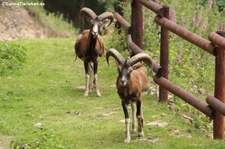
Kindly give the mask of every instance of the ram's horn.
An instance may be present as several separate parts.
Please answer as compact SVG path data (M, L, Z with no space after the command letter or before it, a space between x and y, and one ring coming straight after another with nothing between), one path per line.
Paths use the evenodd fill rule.
M109 19L110 20L110 24L109 22L108 27L114 20L114 15L110 12L105 12L103 13L98 16L101 21L102 19L102 21L106 19Z
M111 56L115 58L119 65L124 64L125 60L121 54L115 49L112 48L108 50L106 54L106 58L108 65L109 63L109 57Z
M85 7L81 9L80 12L80 17L83 18L85 16L87 16L92 19L96 18L97 15L96 15L94 11L89 8Z
M151 58L148 54L144 53L140 53L138 54L137 54L129 59L127 60L127 64L130 66L132 66L137 63L143 61L151 64L152 65L153 60Z

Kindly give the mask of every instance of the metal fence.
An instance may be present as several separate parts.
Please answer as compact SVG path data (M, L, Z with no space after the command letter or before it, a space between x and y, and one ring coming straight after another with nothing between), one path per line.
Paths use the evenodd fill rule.
M159 85L159 100L163 102L168 102L168 91L174 94L203 113L207 116L213 119L213 133L214 139L224 139L224 126L225 104L224 105L225 97L225 37L225 32L220 31L216 32L209 33L209 40L205 39L198 35L175 23L169 20L169 7L162 6L152 1L138 0L139 2L150 10L157 14L154 20L157 24L161 26L160 56L160 65L158 64L152 59L152 63L146 63L157 74L153 78L154 82ZM205 102L192 95L170 81L168 80L169 46L169 31L179 36L209 53L213 56L215 56L215 75L214 96L208 95ZM132 40L131 34L132 30L132 26L121 16L117 12L114 15L117 21L128 31L127 38L127 43L129 50L130 48L134 54L145 52L135 44Z

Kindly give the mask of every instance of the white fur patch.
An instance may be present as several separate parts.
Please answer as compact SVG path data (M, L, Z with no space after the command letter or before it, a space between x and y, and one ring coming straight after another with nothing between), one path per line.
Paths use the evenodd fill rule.
M98 25L96 23L93 27L93 32L97 33L98 31Z

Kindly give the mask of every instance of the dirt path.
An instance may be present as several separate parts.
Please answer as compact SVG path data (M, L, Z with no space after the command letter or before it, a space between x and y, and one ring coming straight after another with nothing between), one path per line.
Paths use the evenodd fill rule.
M12 139L12 137L3 135L0 135L0 149L10 149L10 142Z
M22 7L10 6L12 7L6 6L2 6L1 4L1 0L0 1L0 41L17 39L24 38L39 38L50 37L54 37L58 36L57 34L48 27L42 24L35 15L30 12L24 8Z

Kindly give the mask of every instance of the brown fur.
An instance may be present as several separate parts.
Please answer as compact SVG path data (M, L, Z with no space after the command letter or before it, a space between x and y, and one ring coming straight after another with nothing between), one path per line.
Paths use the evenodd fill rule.
M142 100L141 99L141 95L142 91L144 91L148 90L148 82L147 74L144 67L140 65L140 63L133 66L135 68L136 66L136 69L132 71L132 72L128 81L127 85L125 87L120 85L119 80L119 76L117 79L117 83L116 83L119 96L125 100L126 100L126 103L130 103L130 101L136 101L138 99Z
M130 102L131 103L132 111L132 133L136 132L136 117L138 120L138 134L140 137L144 136L143 125L143 121L142 102L142 91L148 89L148 81L147 74L144 67L139 63L133 66L134 70L131 72L129 77L126 86L121 86L119 81L120 81L119 75L117 78L117 84L116 82L117 87L117 91L122 101L122 105L124 110L125 120L125 125L126 129L125 134L125 138L124 142L127 143L131 142L130 141L130 139L129 122L130 122L129 117L125 116L128 114L129 115L126 111L127 111L127 106ZM137 104L137 109L138 109L135 117L135 109L134 105ZM127 69L131 69L131 66L130 68Z
M98 36L96 40L96 44L94 49L91 49L91 45L93 45L93 43L91 43L91 39L90 37L91 35L90 30L84 30L80 36L77 40L75 46L75 50L76 56L80 58L81 60L89 62L91 61L93 62L98 60L98 57L102 57L102 56L104 53L104 45L102 40L100 36Z

